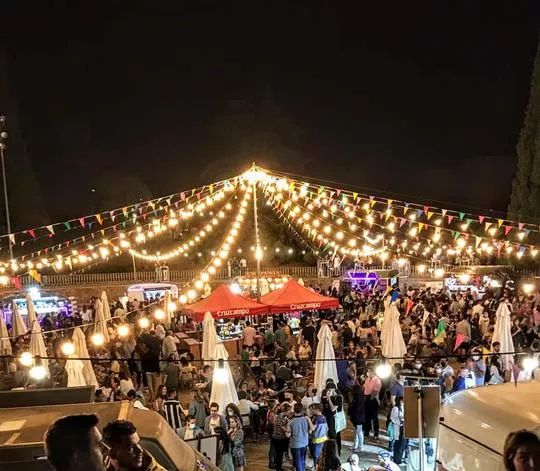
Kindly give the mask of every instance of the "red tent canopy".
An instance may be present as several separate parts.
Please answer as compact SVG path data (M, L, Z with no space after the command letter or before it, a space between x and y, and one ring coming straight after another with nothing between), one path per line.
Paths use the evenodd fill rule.
M184 310L193 314L196 320L202 320L206 312L210 312L214 318L224 318L237 317L268 314L270 312L268 306L256 302L252 300L236 294L232 293L228 286L224 285L220 285L206 298L193 304L185 306Z
M326 309L336 308L340 305L338 299L321 295L310 290L299 284L296 280L291 279L281 288L271 292L261 298L261 303L266 304L269 308L271 313L281 313L291 311Z

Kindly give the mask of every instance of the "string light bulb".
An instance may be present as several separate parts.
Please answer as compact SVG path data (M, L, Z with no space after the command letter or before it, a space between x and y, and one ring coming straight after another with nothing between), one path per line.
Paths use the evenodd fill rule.
M165 312L161 309L157 309L154 311L154 315L155 319L159 320L163 320L165 317Z
M102 346L105 342L105 338L103 334L99 332L95 332L91 337L91 342L92 342L94 346Z
M125 337L129 335L129 326L125 324L122 324L118 326L117 331L119 337Z
M140 328L145 329L146 329L150 326L150 322L148 318L144 317L143 317L139 319L138 323Z
M30 352L26 351L21 354L19 358L19 361L23 366L28 367L32 365L34 360L32 355Z
M73 355L75 351L75 347L73 343L68 341L65 341L61 346L62 353L67 356Z

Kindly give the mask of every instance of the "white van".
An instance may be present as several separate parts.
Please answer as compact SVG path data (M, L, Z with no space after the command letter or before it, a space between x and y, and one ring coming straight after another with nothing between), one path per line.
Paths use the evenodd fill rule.
M512 383L468 389L451 395L441 406L439 422L437 461L439 470L456 471L482 470L501 471L505 469L503 461L503 451L506 438L512 432L523 429L533 431L540 435L540 381Z

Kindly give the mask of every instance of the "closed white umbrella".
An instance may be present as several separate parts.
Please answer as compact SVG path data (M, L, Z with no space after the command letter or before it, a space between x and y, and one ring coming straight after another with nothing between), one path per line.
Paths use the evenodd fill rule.
M27 322L28 326L33 326L34 321L38 320L37 314L35 308L32 298L30 294L26 294L27 314Z
M110 341L107 322L106 323L104 312L103 303L100 299L96 299L95 306L96 313L95 320L94 333L101 333L104 337L106 344Z
M71 340L75 347L74 355L78 358L84 358L86 360L81 360L83 364L83 368L82 372L87 386L93 385L98 389L98 384L93 367L91 361L86 359L89 358L89 355L85 336L80 328L76 327L73 332Z
M299 278L298 280L298 284L300 284L302 286L306 285L305 284L302 278Z
M203 336L201 356L205 364L212 364L212 359L214 359L214 354L218 339L217 333L215 327L214 320L210 312L206 312L204 316L203 323Z
M48 360L45 358L48 356L40 325L37 320L33 322L30 337L30 344L29 349L31 353L34 357L38 356L42 358L41 363L48 371Z
M163 309L165 313L165 317L164 322L167 327L169 327L171 323L172 319L172 315L173 316L175 312L175 308L173 306L172 298L169 290L165 292L164 301L164 305Z
M511 331L511 313L506 302L504 301L500 303L496 312L496 321L492 341L492 345L496 342L500 342L500 351L505 354L500 355L501 361L501 367L505 370L511 370L512 366L514 363L513 353L515 352Z
M339 383L334 349L332 343L332 334L328 325L327 324L323 324L318 334L318 344L316 354L314 383L318 390L321 391L326 388L326 382L328 379L332 379L336 385ZM317 361L322 359L326 361Z
M394 302L389 302L386 307L383 322L383 330L381 334L382 348L382 355L386 358L392 358L388 361L393 364L402 363L402 360L396 359L405 357L407 349L403 337L399 321L399 312Z
M210 398L210 402L216 402L219 406L220 412L224 414L227 405L230 403L238 404L238 396L228 361L228 353L222 342L219 342L215 347L213 357L217 360L223 359L224 361L221 369L218 361L214 361L214 365L212 387Z
M78 387L87 386L83 371L84 371L84 365L82 361L77 359L75 355L70 355L66 362L65 367L68 379L67 380L67 387Z
M1 312L0 315L0 354L5 355L12 355L12 346L9 337L9 335L3 312Z
M265 278L261 278L260 281L260 295L261 297L269 293L270 291L268 280Z
M101 301L103 305L103 311L105 320L110 320L112 316L111 315L110 306L106 292L107 291L102 291L101 297Z
M24 335L29 331L23 320L17 305L13 301L12 308L12 314L11 318L12 330L12 336L16 337Z

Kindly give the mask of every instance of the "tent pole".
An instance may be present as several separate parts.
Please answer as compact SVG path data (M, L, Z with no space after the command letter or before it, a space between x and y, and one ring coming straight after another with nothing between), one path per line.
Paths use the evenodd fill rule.
M260 290L260 258L259 231L258 223L257 204L257 196L256 187L257 183L253 182L252 186L253 194L253 200L254 222L255 227L256 249L256 284L257 298L257 302L260 302L261 295Z

